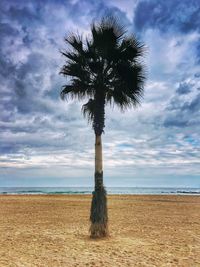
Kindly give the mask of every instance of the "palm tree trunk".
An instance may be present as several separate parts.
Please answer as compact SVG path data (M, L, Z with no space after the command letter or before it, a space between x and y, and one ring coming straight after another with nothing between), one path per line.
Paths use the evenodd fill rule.
M102 152L102 148L101 135L96 134L95 147L95 189L93 192L92 202L91 207L90 222L91 220L90 233L92 238L95 238L104 237L108 235L108 221L107 208L107 204L106 191L103 184L103 169Z

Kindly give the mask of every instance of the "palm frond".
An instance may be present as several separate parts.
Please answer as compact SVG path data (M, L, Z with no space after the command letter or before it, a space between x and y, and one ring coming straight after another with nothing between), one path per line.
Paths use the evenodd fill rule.
M65 76L69 76L76 77L82 80L82 79L86 81L88 81L90 76L90 72L89 74L88 71L83 68L85 67L79 64L80 63L75 63L71 62L71 63L64 65L60 72L62 74Z
M61 54L66 57L70 64L72 61L72 63L76 63L83 64L85 63L85 58L82 54L71 52L67 52L61 51Z
M124 27L119 24L121 23L118 23L117 19L111 16L107 16L109 17L104 17L99 24L95 23L93 23L91 28L93 41L93 45L98 52L104 58L109 60L109 56L113 49L115 49L123 36L125 34Z
M79 35L72 34L70 35L65 38L66 43L67 43L76 51L80 53L84 52L83 47L83 41L81 36Z
M93 122L95 109L95 103L94 99L89 99L89 101L85 104L82 106L82 112L85 118L86 117L88 120L88 122Z
M101 21L99 25L99 30L100 28L102 32L106 30L109 30L114 33L116 39L119 40L123 37L126 32L125 27L122 23L121 24L119 18L115 17L111 15L109 16L104 16Z
M140 42L133 36L132 37L124 39L121 44L119 49L122 61L136 61L139 57L143 56L146 50L146 48L144 44Z
M67 97L69 93L73 91L73 86L69 85L65 85L61 87L64 89L61 90L60 95L60 96L62 100L66 99L66 95Z
M60 94L61 98L66 100L70 98L72 99L76 99L80 100L84 99L88 97L92 97L94 94L94 88L89 86L90 85L86 84L82 81L74 78L71 82L71 85L64 85L62 90Z
M123 111L131 107L131 103L132 104L128 96L119 88L115 87L115 89L113 90L108 91L106 95L106 102L110 104L112 106L116 105Z

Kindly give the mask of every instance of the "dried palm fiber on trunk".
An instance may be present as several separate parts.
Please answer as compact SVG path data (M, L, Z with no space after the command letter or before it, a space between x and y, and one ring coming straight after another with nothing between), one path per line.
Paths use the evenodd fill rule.
M92 238L104 237L108 235L108 224L107 203L107 194L102 182L103 180L103 172L101 173L96 173L95 176L95 190L93 193L91 206L90 221L91 221L90 232Z

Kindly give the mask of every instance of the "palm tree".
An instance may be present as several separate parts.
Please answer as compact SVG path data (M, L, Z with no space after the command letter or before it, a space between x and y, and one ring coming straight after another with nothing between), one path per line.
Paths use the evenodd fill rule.
M105 123L105 104L116 104L122 110L131 107L136 107L140 102L143 92L145 77L144 66L141 60L144 54L144 45L139 42L134 36L126 36L124 28L114 17L105 17L98 23L93 23L91 27L91 39L86 38L84 39L79 35L73 34L64 39L70 47L67 51L61 52L66 58L66 63L62 68L60 73L71 79L67 84L63 86L61 93L61 98L66 100L68 96L74 99L81 100L87 98L88 102L82 106L82 111L92 125L95 135L95 187L92 199L90 219L91 223L90 230L90 236L93 238L104 237L108 235L108 223L107 206L106 191L103 184L102 144L101 136L104 131Z

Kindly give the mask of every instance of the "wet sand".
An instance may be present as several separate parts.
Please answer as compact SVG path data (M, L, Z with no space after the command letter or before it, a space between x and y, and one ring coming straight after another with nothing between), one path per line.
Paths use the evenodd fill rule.
M109 208L109 219L110 237L102 240L91 240L88 236L89 220L88 222L91 196L47 195L28 196L0 195L0 267L23 267L85 267L94 266L103 267L134 266L183 267L200 267L200 196L134 196L122 195L109 196L108 202Z

